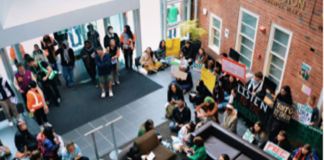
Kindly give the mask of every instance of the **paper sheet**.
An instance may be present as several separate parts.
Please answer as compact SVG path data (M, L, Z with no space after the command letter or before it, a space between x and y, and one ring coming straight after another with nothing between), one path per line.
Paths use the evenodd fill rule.
M174 75L176 78L179 78L183 80L186 80L187 78L188 73L180 71L181 70L175 70Z
M148 155L147 160L153 160L155 158L155 154L152 152Z

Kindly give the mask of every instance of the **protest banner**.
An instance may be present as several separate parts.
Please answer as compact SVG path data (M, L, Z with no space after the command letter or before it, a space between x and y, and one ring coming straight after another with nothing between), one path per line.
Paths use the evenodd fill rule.
M293 119L303 124L308 125L310 124L308 123L310 123L313 110L313 109L307 106L308 105L303 105L299 103L294 103L294 105L293 105L295 109L295 114L293 114Z
M174 77L179 78L183 80L186 80L187 78L188 73L178 70L175 70L174 75Z
M277 101L277 102L273 109L273 115L274 117L279 119L281 121L285 123L289 123L291 119L292 115L293 114L295 109L291 106L282 101L281 102L278 98Z
M252 136L252 134L250 130L248 128L247 131L245 133L242 138L246 140L250 143L252 143L254 139Z
M306 125L303 124L298 122L293 119L292 119L287 128L286 132L292 148L297 148L301 147L305 144L309 144L316 150L316 154L320 157L322 157L323 146L322 141L323 143L323 131L320 129L312 126Z
M279 160L287 160L289 158L290 154L289 152L281 148L277 145L269 141L268 140L263 150L273 156Z
M236 62L232 60L225 57L221 57L222 63L222 72L226 72L226 73L235 77L238 78L244 82L245 82L246 78L246 66L242 64Z
M166 42L166 57L172 56L179 57L180 45L180 38L177 38L173 39L167 39Z
M176 70L179 70L180 60L176 58L173 57L170 62L171 66L171 76L174 77L175 77L174 74Z
M200 63L193 63L193 70L200 72L201 72L202 65L203 66L205 65L201 63Z
M207 69L203 66L202 65L201 75L201 79L204 83L204 85L208 88L211 93L212 93L214 87L216 82L216 76L214 75Z
M248 120L253 123L254 123L260 120L265 123L266 123L267 120L269 115L270 109L270 108L263 100L258 97L252 95L247 89L240 85L239 85L237 89L237 93L234 100L234 108L236 108L240 114L241 114Z

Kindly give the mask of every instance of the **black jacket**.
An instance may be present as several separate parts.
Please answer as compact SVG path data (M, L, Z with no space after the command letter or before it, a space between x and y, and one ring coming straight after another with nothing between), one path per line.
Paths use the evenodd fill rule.
M248 89L249 85L251 82L251 80L249 80L246 85L246 88L250 91L248 92L252 92L251 93L256 91L256 89L257 91L259 87L263 87L262 88L260 92L256 92L256 96L263 100L266 94L266 89L262 81L259 86L253 91L252 88L252 86L250 90Z
M120 40L117 34L115 33L113 33L113 37L109 37L108 34L105 35L104 40L104 46L105 48L110 47L110 43L111 39L115 40L116 46L120 48Z
M97 52L95 48L93 48L91 42L87 40L86 42L89 42L91 46L89 47L92 48L88 50L85 46L81 51L80 56L80 57L83 61L85 66L88 67L90 67L90 65L94 65L95 67L95 59L90 56L92 55L90 54L95 53L96 56L97 54Z
M1 77L0 78L0 101L6 100L10 98L10 97L14 97L15 95L12 89L7 81Z
M63 48L58 49L55 53L56 55L60 54L61 58L61 65L64 66L74 66L75 64L75 58L73 49L69 48L68 52L70 60L68 63L66 62L64 56L64 52Z
M280 147L285 150L289 152L291 152L291 146L288 140L287 141L283 141L280 145L279 147ZM273 141L273 143L278 144L278 141L276 137Z
M185 105L187 104L184 104L185 106L182 112L181 113L178 107L176 107L174 108L172 114L172 119L174 123L182 124L186 124L190 122L191 118L191 113L190 109Z
M34 137L30 132L22 133L22 132L18 130L15 135L15 145L18 151L22 152L23 153L25 152L25 148L24 146L28 144L35 143L37 144L38 143L35 135Z
M184 55L186 59L192 58L193 50L192 51L192 46L190 45L188 49L185 45L181 48L182 53L183 51L183 57Z

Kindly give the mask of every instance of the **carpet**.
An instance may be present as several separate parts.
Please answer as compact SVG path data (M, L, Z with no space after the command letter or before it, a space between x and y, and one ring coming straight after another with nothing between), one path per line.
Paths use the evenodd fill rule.
M175 136L179 135L175 132L171 132L170 128L169 127L169 123L170 125L171 121L167 121L154 128L155 131L160 132L160 133L162 136L163 140L167 140L168 142L172 142L171 135ZM130 144L133 143L136 138L133 138L135 139L129 141L122 145L118 147L121 150L126 147ZM177 160L181 160L187 156L183 153L176 153L177 157ZM105 160L112 160L108 157L110 152L99 158L101 158Z
M126 70L121 70L119 79L121 84L113 86L113 97L108 97L108 92L106 98L101 98L101 89L96 87L91 83L82 84L76 85L74 90L69 89L64 86L58 87L61 95L61 102L60 107L50 106L50 111L47 116L49 121L52 125L56 133L62 135L86 123L96 119L123 106L148 94L163 87L146 77L142 75L137 72L132 72L128 74ZM106 87L106 93L108 90L107 85ZM61 82L65 85L64 81Z

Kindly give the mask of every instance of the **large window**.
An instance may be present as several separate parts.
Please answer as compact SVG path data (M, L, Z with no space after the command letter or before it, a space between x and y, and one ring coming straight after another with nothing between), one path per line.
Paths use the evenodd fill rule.
M240 57L239 62L240 62L246 66L247 68L251 68L252 64L253 56L255 46L256 34L257 36L258 20L259 16L258 15L243 8L240 9L238 28L238 35L236 45L236 49L240 55Z
M268 47L267 52L267 57L265 65L265 72L267 77L275 83L277 84L277 91L281 86L282 80L285 67L285 63L287 59L288 54L292 35L292 32L282 27L275 24L272 24L270 32Z
M222 19L213 14L212 13L210 17L209 32L209 46L212 50L218 54L221 54L219 53L220 51L221 35L222 23Z

